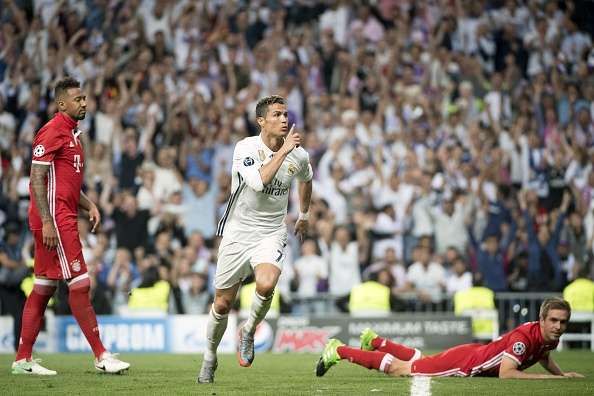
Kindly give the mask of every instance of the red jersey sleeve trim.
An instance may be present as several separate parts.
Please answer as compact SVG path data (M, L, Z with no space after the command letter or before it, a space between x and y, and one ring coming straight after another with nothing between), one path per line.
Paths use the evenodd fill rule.
M43 161L32 160L32 163L35 164L47 165L51 165L52 161L49 162Z
M516 362L518 365L519 367L522 364L516 357L506 352L503 353L504 356L509 358Z

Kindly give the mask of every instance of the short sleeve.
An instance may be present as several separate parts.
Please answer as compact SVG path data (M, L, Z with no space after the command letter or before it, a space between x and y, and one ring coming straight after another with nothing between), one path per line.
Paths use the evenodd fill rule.
M237 171L249 187L256 191L262 191L264 187L259 170L260 166L260 162L255 154L245 142L239 142L235 148L233 156L233 171Z
M39 133L34 140L32 146L32 163L35 164L50 165L53 161L62 144L62 137L56 132L49 130L44 130Z
M529 348L530 344L529 339L525 336L521 334L512 335L504 352L504 356L509 358L518 364L520 367L527 358L527 352Z
M313 171L311 165L309 161L309 155L307 151L303 150L304 156L303 154L303 158L301 161L301 167L300 171L296 176L298 180L302 182L306 182L310 181L313 177Z

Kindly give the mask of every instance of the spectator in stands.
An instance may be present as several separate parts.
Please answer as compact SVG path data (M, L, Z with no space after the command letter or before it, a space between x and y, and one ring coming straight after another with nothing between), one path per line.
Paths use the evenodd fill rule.
M344 226L353 232L357 265L340 268L350 280L358 279L362 264L383 256L383 248L368 231L391 224L388 241L395 241L396 257L409 264L412 250L426 234L435 237L437 262L452 263L446 248L453 243L464 257L467 234L451 231L459 226L456 203L447 222L434 222L428 213L445 214L451 199L481 208L468 222L481 244L491 234L502 244L511 215L518 223L517 238L508 251L513 258L528 250L531 267L524 268L524 260L512 260L507 279L514 290L550 290L550 279L537 286L532 264L549 268L550 255L528 248L528 229L543 235L568 186L575 196L576 213L569 218L575 238L563 235L571 250L563 262L581 261L584 231L588 251L592 249L594 217L590 205L594 190L590 148L594 134L593 23L582 1L563 8L552 0L539 9L521 2L475 3L467 10L458 7L416 7L409 0L392 8L379 4L286 2L280 9L265 2L208 2L208 7L188 2L75 2L55 3L24 10L17 1L9 0L0 10L0 146L0 223L26 220L28 170L33 132L57 111L51 100L54 81L69 73L81 79L91 114L80 125L87 157L85 187L90 195L100 194L99 208L105 215L104 232L98 239L115 239L117 246L129 249L136 263L143 263L144 251L163 228L171 232L172 256L180 255L195 230L205 237L206 263L211 263L217 241L208 229L222 217L229 195L232 149L238 140L258 133L252 110L258 97L276 92L286 95L314 167L314 194L312 203L312 235L330 266L334 226ZM524 225L516 209L521 188L534 188L528 208L532 222ZM101 263L112 263L115 250L106 243L89 248ZM170 214L189 204L201 218L171 221ZM394 215L373 213L388 204L394 207ZM541 251L565 249L551 244L541 247ZM194 188L194 179L207 182ZM481 270L470 261L473 272ZM107 268L98 277L107 278ZM530 285L522 283L530 275Z
M397 293L408 290L409 286L406 273L406 269L400 260L397 259L396 252L394 248L389 247L385 249L383 258L377 261L371 265L365 268L362 274L362 279L369 279L374 275L379 278L377 274L384 269L388 270L393 281L392 290L393 293Z
M442 202L441 208L434 207L432 208L427 208L433 222L433 227L435 235L436 251L437 254L444 254L448 248L452 246L461 251L465 251L468 239L465 222L466 222L467 211L465 209L466 205L463 199L457 199L453 196L447 196Z
M218 193L218 189L215 183L202 179L191 177L188 183L184 183L183 192L183 200L185 211L182 218L186 235L189 236L192 232L197 231L201 233L206 239L211 239L215 236L216 228L216 198Z
M192 270L189 278L190 282L188 286L181 289L181 299L185 315L186 314L203 314L207 313L212 299L211 295L209 294L207 285L208 277L203 273Z
M534 228L534 221L527 209L525 194L522 193L520 197L520 207L523 213L524 219L529 237L528 254L529 265L528 268L528 289L534 291L558 290L562 287L561 269L561 265L557 251L557 247L559 242L559 238L565 217L571 201L571 197L569 193L565 193L554 227L551 232L548 224L541 224L537 233Z
M468 227L468 234L470 238L471 244L476 254L479 272L486 287L494 291L506 291L508 287L505 272L505 262L510 244L515 239L517 225L513 220L510 228L506 223L502 223L501 228L506 230L501 237L492 230L491 233L484 236L484 242L480 242L475 236L472 227Z
M464 261L460 258L456 258L452 264L451 271L447 276L446 285L446 293L451 296L455 294L456 292L466 290L472 287L472 273L468 270L466 265Z
M414 289L420 301L424 303L437 303L441 301L446 282L446 272L441 264L432 260L432 253L431 248L423 245L419 245L414 249L413 254L414 263L408 268L407 275L408 281Z
M563 298L568 301L573 311L580 312L594 312L594 282L589 277L589 271L587 266L583 266L578 273L577 278L563 290Z
M110 290L113 303L114 306L121 306L127 303L130 290L139 279L139 275L137 270L132 261L131 254L126 248L119 248L116 252L114 260L109 270L107 278L107 286Z
M358 243L352 240L350 232L348 228L344 226L338 226L334 232L334 239L331 245L330 251L329 270L329 293L343 299L343 304L348 296L352 287L361 283L361 279L359 265L359 258ZM344 309L344 305L341 305L341 309Z
M115 231L117 246L127 248L131 253L138 247L147 247L149 211L145 209L139 210L137 206L137 200L135 196L127 192L116 194L112 203L108 200L109 194L109 187L103 195L102 205L107 216L111 216L115 223Z
M326 284L328 281L328 264L323 258L318 255L316 243L314 239L307 239L303 241L301 248L301 257L294 262L294 282L297 286L296 293L299 298L305 299L315 297L318 293L327 290ZM302 314L317 313L324 313L324 304L319 302L313 302L303 301L295 308L294 312Z

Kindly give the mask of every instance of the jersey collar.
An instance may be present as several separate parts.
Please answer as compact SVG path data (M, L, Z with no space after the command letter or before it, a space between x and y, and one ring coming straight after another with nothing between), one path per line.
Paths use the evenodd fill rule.
M259 141L260 145L263 150L266 157L269 157L275 153L275 152L270 149L264 142L260 133L259 136Z

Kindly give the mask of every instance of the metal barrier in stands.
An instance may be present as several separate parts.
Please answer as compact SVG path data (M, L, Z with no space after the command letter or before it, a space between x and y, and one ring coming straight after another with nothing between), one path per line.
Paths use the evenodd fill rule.
M505 332L525 322L538 320L539 308L543 300L550 297L561 295L557 293L537 293L529 292L523 293L501 292L496 294L495 301L499 317L500 333ZM396 310L400 312L410 312L435 313L454 312L453 297L443 294L431 302L422 302L415 292L397 294L397 300L399 305ZM345 308L348 306L348 300L343 297L334 296L329 294L321 293L314 297L301 298L296 295L291 296L292 305L301 307L312 305L323 308L309 311L305 309L293 310L294 314L324 315L330 313L346 312Z

